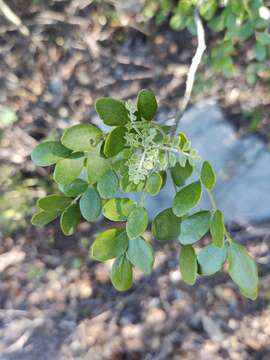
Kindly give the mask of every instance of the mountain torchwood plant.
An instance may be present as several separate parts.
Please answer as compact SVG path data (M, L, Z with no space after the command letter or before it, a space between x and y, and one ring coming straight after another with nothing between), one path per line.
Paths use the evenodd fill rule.
M244 296L254 300L257 296L258 278L256 264L243 246L232 240L225 226L222 212L217 207L211 192L215 185L216 178L214 170L208 161L201 162L200 157L184 133L172 134L171 127L153 122L158 106L154 94L148 90L140 90L136 105L131 101L124 102L106 97L98 99L96 103L96 111L103 122L113 128L106 134L92 124L78 124L66 129L60 141L45 141L36 146L32 153L32 159L36 165L43 166L55 165L53 177L59 188L59 193L46 196L37 201L38 211L32 216L32 224L37 225L45 225L59 217L62 231L67 236L74 234L82 217L89 222L97 221L101 215L110 220L118 223L116 227L111 228L99 234L92 244L90 254L92 258L102 262L114 258L111 274L111 280L114 287L121 292L127 290L132 286L133 266L148 274L153 270L154 254L151 243L143 238L149 223L147 210L144 206L145 195L155 196L161 191L169 174L175 186L176 193L171 207L160 212L153 221L151 230L154 238L161 242L177 240L180 246L179 265L183 281L190 285L194 284L198 276L211 275L220 270L226 262L229 275L238 286ZM193 212L193 208L199 204L203 191L207 192L212 208ZM210 230L211 242L197 251L193 247ZM141 199L138 203L128 197L130 192L142 192ZM197 174L197 180L186 183L193 172ZM126 197L118 197L119 192L126 193Z

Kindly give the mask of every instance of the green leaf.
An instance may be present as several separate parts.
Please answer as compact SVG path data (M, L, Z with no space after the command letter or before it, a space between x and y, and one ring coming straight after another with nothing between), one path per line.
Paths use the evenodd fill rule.
M201 182L200 181L196 181L182 188L176 195L173 202L173 211L176 216L180 217L184 215L197 205L201 198L202 190Z
M229 265L228 270L229 274L232 279L238 286L242 295L250 299L254 300L257 298L258 286L258 276L257 267L254 259L250 256L245 248L236 242L232 242L228 249L228 263Z
M225 227L223 214L218 208L213 215L211 222L210 228L210 232L212 237L213 244L218 247L223 247L224 245Z
M197 275L197 261L195 252L192 246L190 245L184 245L186 246L182 246L181 251L180 249L179 263L182 280L186 283L193 286L196 281Z
M114 262L112 267L111 280L114 287L119 291L126 291L131 288L133 280L132 266L130 262L125 255L120 255L122 256L117 257Z
M146 191L152 195L152 196L156 196L160 191L163 183L163 179L161 175L158 173L152 173L148 178L146 182Z
M128 217L132 210L136 207L136 203L132 200L127 198L115 198L108 201L107 201L103 207L103 215L108 219L112 221L123 221L127 220Z
M113 126L123 126L129 121L128 112L123 102L109 97L102 97L104 98L99 98L96 102L96 110L99 116L106 125Z
M137 100L137 107L140 114L143 118L149 121L152 120L156 113L158 107L156 99L154 94L151 90L143 89L139 92Z
M170 169L171 171L172 178L175 185L180 187L184 185L187 178L190 177L193 171L193 168L187 160L185 166L181 166L178 162L173 168Z
M241 25L241 28L239 32L239 39L242 41L244 41L251 37L254 33L254 31L253 20L249 21L247 21L247 22Z
M180 243L185 245L194 243L201 239L207 232L209 230L211 217L211 212L209 211L201 211L181 220L180 233L179 239Z
M80 199L80 209L81 213L84 218L85 219L90 222L95 220L99 217L101 213L102 205L100 197L98 193L94 188L90 187L89 188L89 189L84 193Z
M69 206L72 200L70 197L67 197L63 195L53 194L54 195L49 195L45 197L38 200L37 202L37 206L41 209L49 212L53 212L62 211L67 207Z
M72 183L81 173L82 169L84 165L84 158L85 160L83 153L75 153L70 155L70 157L59 161L56 165L55 167L53 176L55 181L58 183L65 185Z
M100 156L98 152L96 151L92 151L88 153L87 162L87 166L88 180L91 184L96 182L103 177L106 172L111 169L111 168L110 164L108 160Z
M121 127L117 127L110 132L107 136L105 141L104 148L103 152L106 157L112 157L116 155L123 150L126 144L125 135L127 131L128 130L124 127L120 126Z
M201 173L200 177L203 184L207 189L211 190L215 185L216 181L216 177L214 169L208 161L204 161L203 165L202 166Z
M67 157L71 154L71 150L70 150L63 146L60 142L54 141L46 141L37 145L33 150L31 154L31 158L34 163L39 166L47 166L55 164L58 161Z
M259 61L264 61L266 59L267 55L267 48L266 46L261 44L262 43L257 42L255 46L255 52L256 60Z
M66 129L61 139L62 144L68 148L74 151L87 151L91 150L95 146L102 140L102 131L94 125L90 124L77 124Z
M221 269L226 260L227 254L227 247L219 248L216 247L211 244L209 244L201 249L198 254L197 258L199 265L199 273L203 275L211 275L215 273Z
M145 273L148 274L152 272L154 261L154 255L153 250L151 244L144 239L140 237L137 238L132 240L129 240L127 254L128 258L133 265L136 266Z
M141 181L137 184L129 180L129 175L127 174L123 176L120 181L120 187L122 191L127 193L128 192L141 192L144 187L145 183L144 181Z
M64 210L64 211L61 216L60 221L61 228L64 235L69 236L73 234L77 229L80 219L81 216L80 211L78 204L73 204Z
M147 227L148 223L148 214L145 208L141 207L137 207L131 211L129 215L127 220L126 229L129 239L134 239L138 237L144 233Z
M181 222L179 218L175 216L171 208L169 208L160 212L155 218L152 225L152 232L156 239L160 241L164 241L173 240L177 238L179 236L180 232L180 222Z
M115 172L111 170L110 170L104 174L100 179L97 184L97 189L101 197L105 199L112 198L117 192L119 188L119 183L118 178Z
M51 222L58 217L59 213L60 212L47 212L43 210L41 210L37 212L32 216L31 223L34 225L41 226L46 225Z
M216 12L218 7L217 2L216 0L209 0L207 1L202 3L202 4L200 7L200 13L202 17L206 20L208 20L212 19Z
M91 256L97 260L101 261L105 261L111 259L112 259L125 253L128 247L128 238L126 232L118 229L113 228L105 231L99 234L92 245L91 250Z
M270 45L270 34L267 32L256 32L256 40L262 45Z
M88 187L88 183L85 181L81 179L75 179L72 183L64 185L63 184L59 184L59 188L61 192L63 192L66 196L75 197L79 195L80 195L86 191Z

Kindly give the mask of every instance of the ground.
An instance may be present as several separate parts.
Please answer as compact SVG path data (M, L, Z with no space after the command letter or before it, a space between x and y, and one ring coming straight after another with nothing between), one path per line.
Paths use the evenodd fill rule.
M176 110L184 90L185 75L197 41L189 34L176 33L165 27L157 29L153 24L146 29L121 26L101 26L91 4L79 9L78 1L59 1L43 7L15 8L31 32L31 38L25 38L11 25L1 18L0 31L0 103L16 112L17 120L13 124L1 125L0 176L1 195L0 268L1 274L0 295L0 359L46 360L51 359L220 359L268 359L270 355L270 293L269 224L244 228L236 225L231 229L235 238L246 245L259 264L260 278L260 295L256 302L243 299L225 273L210 279L202 277L192 289L182 283L178 270L177 245L171 244L161 247L155 243L156 255L155 272L147 278L136 272L134 288L124 294L116 292L110 284L109 275L110 264L99 264L88 257L89 247L96 233L110 224L99 222L93 226L83 223L78 234L70 239L61 235L58 223L39 229L30 226L30 217L34 210L35 198L53 190L48 179L49 171L36 168L31 162L29 156L31 150L40 139L59 135L64 128L73 123L95 121L94 102L97 97L107 95L123 98L135 98L140 87L150 87L156 92L161 106L160 117ZM214 96L228 113L237 113L230 117L241 134L250 128L241 110L261 107L264 114L270 101L264 80L253 89L246 86L241 70L238 78L225 83L222 79L216 80L215 85L202 94L198 94L192 99ZM269 131L269 119L265 117L258 129L267 140Z

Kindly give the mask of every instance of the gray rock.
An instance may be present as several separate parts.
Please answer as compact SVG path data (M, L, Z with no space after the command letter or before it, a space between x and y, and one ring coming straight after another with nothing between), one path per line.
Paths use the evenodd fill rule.
M254 135L250 135L240 138L232 126L225 117L218 105L214 102L202 102L188 110L182 119L179 130L184 131L190 139L193 147L197 149L203 159L208 160L212 163L217 173L217 184L213 192L217 205L224 211L225 217L227 222L235 222L243 224L263 222L270 219L270 153L265 144L261 139ZM153 198L147 197L146 207L148 208L152 217L156 215L161 210L170 206L174 195L174 190L170 180L167 185L157 197ZM200 207L205 208L209 207L209 203L206 197L203 197Z
M179 131L185 132L191 141L193 147L198 150L203 160L209 160L215 168L217 175L217 184L213 192L217 205L224 213L227 223L234 222L244 225L247 224L264 222L270 219L270 153L266 145L260 138L255 135L248 135L244 137L239 137L233 127L226 118L220 107L213 101L204 101L189 109L185 114L179 126ZM150 215L151 220L162 210L172 205L172 201L175 193L171 179L168 179L167 184L157 197L153 197L147 196L145 203ZM209 208L209 203L208 198L204 195L199 206L201 208ZM111 130L96 118L96 124L106 131ZM141 197L137 194L132 194L129 196L137 200ZM166 114L162 113L163 121Z

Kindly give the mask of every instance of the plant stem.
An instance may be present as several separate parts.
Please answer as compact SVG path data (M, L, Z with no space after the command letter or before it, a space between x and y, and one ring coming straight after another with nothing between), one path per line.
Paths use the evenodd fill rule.
M176 113L175 118L175 123L170 133L174 136L177 131L180 121L187 107L190 100L194 83L196 73L204 52L206 48L204 28L200 16L199 11L202 4L205 0L198 0L196 7L195 6L194 18L196 26L197 34L198 45L187 74L186 86L182 104L181 105L180 110Z

